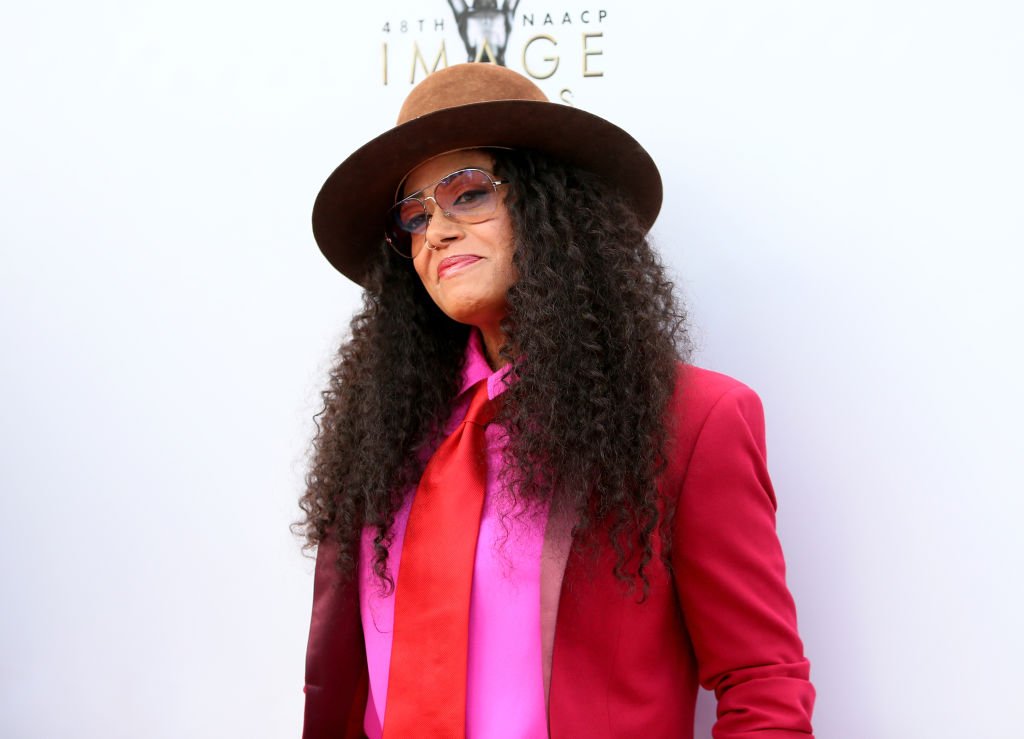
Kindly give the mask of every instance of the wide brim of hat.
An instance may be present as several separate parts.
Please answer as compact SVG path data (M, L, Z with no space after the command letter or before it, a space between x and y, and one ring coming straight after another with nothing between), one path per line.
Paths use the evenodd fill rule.
M662 200L662 180L653 159L631 135L603 118L566 105L532 100L496 100L446 108L402 123L368 142L343 161L326 180L315 201L312 217L314 236L323 254L337 270L363 286L369 260L383 240L385 214L393 203L398 185L411 170L429 158L452 150L481 147L527 148L537 150L598 175L610 183L631 202L642 225L649 230L658 216Z

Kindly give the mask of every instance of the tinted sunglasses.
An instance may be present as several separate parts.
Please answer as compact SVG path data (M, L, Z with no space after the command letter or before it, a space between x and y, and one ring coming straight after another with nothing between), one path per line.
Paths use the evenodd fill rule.
M467 168L453 172L397 202L387 213L385 228L385 237L390 246L399 254L408 258L415 258L427 239L417 239L414 249L412 234L424 234L431 217L427 210L426 201L432 200L435 208L439 208L447 219L460 223L477 223L485 221L493 215L498 205L497 186L508 184L508 180L497 180L486 171L474 168ZM433 186L433 196L423 196L424 192Z

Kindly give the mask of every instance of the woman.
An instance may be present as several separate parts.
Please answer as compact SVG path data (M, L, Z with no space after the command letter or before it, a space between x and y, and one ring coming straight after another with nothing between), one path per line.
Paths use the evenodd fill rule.
M532 82L500 66L466 63L432 74L409 94L395 127L354 152L327 180L314 206L314 236L336 269L365 287L364 303L330 378L302 504L307 542L318 547L312 620L307 655L305 737L691 737L698 683L718 696L717 738L809 736L813 695L774 525L775 500L765 463L763 415L757 394L734 379L690 365L684 315L646 235L661 206L661 180L650 156L627 133L595 115L549 102Z

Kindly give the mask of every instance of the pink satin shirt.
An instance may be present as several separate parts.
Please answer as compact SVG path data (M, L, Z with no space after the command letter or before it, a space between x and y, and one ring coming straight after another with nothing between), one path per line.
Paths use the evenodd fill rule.
M498 479L502 458L503 430L493 423L485 430L488 452L488 474L474 570L469 619L466 724L467 737L503 737L529 739L548 736L544 665L541 629L541 565L547 509L524 509ZM362 532L359 572L359 598L369 675L369 693L364 719L364 730L370 739L380 739L385 715L394 619L394 591L385 596L373 571L373 529ZM474 330L468 343L460 392L444 432L450 433L464 418L471 393L465 391L486 377L489 397L493 399L507 387L503 380L508 368L490 370L478 332ZM403 541L414 491L410 491L396 515L388 565L397 585Z

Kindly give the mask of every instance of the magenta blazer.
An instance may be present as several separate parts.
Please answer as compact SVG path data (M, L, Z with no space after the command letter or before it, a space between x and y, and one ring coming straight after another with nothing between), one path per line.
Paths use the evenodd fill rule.
M697 367L681 365L669 413L673 430L659 490L676 504L669 569L657 555L648 567L651 589L643 603L612 575L616 557L609 547L602 548L599 563L567 539L567 526L548 524L541 579L545 685L549 687L549 732L554 739L657 738L692 739L698 684L714 692L718 701L715 739L786 739L812 736L811 717L815 695L799 636L794 603L785 581L785 564L775 528L776 500L767 469L763 410L756 392L731 377ZM356 577L341 585L334 568L337 543L327 539L318 549L306 667L304 739L360 738L367 695L367 673Z

